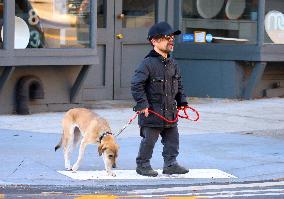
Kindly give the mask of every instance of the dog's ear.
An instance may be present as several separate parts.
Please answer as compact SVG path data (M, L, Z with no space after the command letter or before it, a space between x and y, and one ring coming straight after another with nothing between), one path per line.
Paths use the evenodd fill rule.
M98 148L99 157L100 156L101 156L105 149L106 149L103 144L100 144Z
M118 157L118 152L119 148L120 148L118 144L115 144L115 157Z
M117 156L118 154L119 148L120 148L118 144L116 144L116 151L115 149Z

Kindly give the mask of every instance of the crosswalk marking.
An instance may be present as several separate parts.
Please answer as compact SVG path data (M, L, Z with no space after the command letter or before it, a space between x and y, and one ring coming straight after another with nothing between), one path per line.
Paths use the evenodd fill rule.
M169 196L171 197L168 196L164 198L167 199L201 199L205 197L190 196L192 197L185 196L175 197Z
M261 183L239 184L235 184L215 185L208 185L196 186L178 187L164 188L148 189L131 191L127 193L131 194L136 194L163 193L171 192L186 191L193 191L212 190L216 190L225 189L244 188L262 187L279 186L284 186L284 181L279 181L281 182L265 182Z
M157 197L165 199L198 199L225 198L239 197L266 196L277 196L284 195L284 190L282 189L267 189L265 190L247 190L231 191L209 192L199 193L195 193L185 194L187 193L179 194L172 194L168 195L166 194L160 195L162 194L146 195L84 195L74 198L75 199L112 199L133 198L137 198L135 199L142 198Z
M75 199L119 199L132 198L136 199L141 198L146 198L142 196L124 196L108 195L85 195L83 196L82 196L74 198ZM193 196L187 197L189 196L179 196L175 197L174 195L174 197L170 196L166 196L162 198L165 199L202 199L203 197Z
M135 199L140 198L146 198L142 196L123 196L107 195L83 195L85 196L81 196L73 199L116 199L133 198ZM190 196L179 196L175 197L174 195L174 197L170 196L166 196L162 198L165 199L200 199L205 198L207 197L192 196L188 197Z
M110 195L86 195L82 196L74 198L75 199L116 199L120 198L118 196Z
M253 194L237 194L221 195L212 196L208 197L206 195L206 198L225 198L240 197L245 197L260 196L275 196L284 195L284 193L257 193Z
M253 195L270 195L268 194L277 195L284 195L284 189L271 189L259 190L251 189L249 190L237 190L227 191L203 192L198 193L198 192L187 193L177 194L162 194L152 195L151 193L151 196L160 197L165 197L168 195L177 197L182 196L187 196L185 197L191 196L207 198L213 198L222 196L226 196L226 197L234 195L234 196ZM140 196L146 197L148 196L149 198L149 195L142 195Z
M135 170L114 170L115 174L116 172L116 177L110 176L106 174L106 171L78 171L74 172L70 171L58 171L59 173L67 176L73 179L80 180L91 180L95 179L114 180L129 180L150 179L156 180L159 179L168 179L172 178L177 179L190 179L194 178L199 179L222 179L237 178L237 177L217 169L191 169L190 168L189 173L180 175L168 175L162 174L162 170L157 170L159 174L157 177L150 177L138 175Z

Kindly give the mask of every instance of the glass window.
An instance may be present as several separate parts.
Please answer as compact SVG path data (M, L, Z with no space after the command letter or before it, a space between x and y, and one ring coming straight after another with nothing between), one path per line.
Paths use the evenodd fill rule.
M265 10L265 21L264 25L265 25L264 43L284 44L284 4L283 0L268 0L266 1Z
M15 27L15 48L25 48L25 44L27 48L82 48L90 46L90 0L16 0L15 3L16 16ZM26 44L27 37L29 37L27 45ZM26 32L28 27L28 33Z
M136 28L145 27L147 28L152 26L155 22L155 0L123 0L123 9L122 13L124 14L123 23L123 28Z
M105 2L107 1L103 0L98 0L97 3L97 27L100 28L106 28L106 4Z
M0 33L1 31L0 38L0 47L2 50L3 46L3 16L4 8L4 4L3 0L0 0Z
M218 43L241 44L255 44L257 41L257 32L258 0L183 0L181 10L182 8L182 30L184 34L182 38L184 42L203 43Z

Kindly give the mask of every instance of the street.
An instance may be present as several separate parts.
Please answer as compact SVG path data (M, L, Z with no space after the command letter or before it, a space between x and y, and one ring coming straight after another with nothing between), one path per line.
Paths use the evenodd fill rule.
M284 99L269 99L245 101L223 100L213 100L193 101L192 106L200 112L201 119L195 123L181 120L179 124L180 134L180 151L177 162L191 170L188 174L171 176L162 175L163 159L161 155L163 147L159 139L156 144L151 164L160 174L154 178L144 177L136 174L135 170L136 166L135 161L140 140L138 127L135 120L122 134L116 138L120 147L116 171L117 177L109 177L104 170L103 159L97 154L97 146L91 145L87 147L80 169L76 173L64 171L64 163L62 150L55 152L54 147L60 139L62 113L46 113L23 116L17 115L0 115L0 166L0 198L88 198L227 198L284 198L284 118L283 114L284 106ZM123 106L118 103L105 108L95 108L96 112L108 119L114 132L118 131L127 121L134 114L129 105ZM75 150L72 159L72 163L76 158L79 150Z
M141 186L137 185L133 186L105 186L101 187L95 186L77 186L73 187L59 186L26 186L25 185L0 187L0 192L3 193L2 198L8 199L9 198L38 198L77 199L90 199L103 198L107 199L138 198L160 198L171 199L186 198L190 199L207 198L231 198L236 199L240 198L259 199L279 199L284 197L284 181L267 181L265 182L252 182L238 183L212 184L192 185L188 184L178 185L154 185L149 186L145 185Z

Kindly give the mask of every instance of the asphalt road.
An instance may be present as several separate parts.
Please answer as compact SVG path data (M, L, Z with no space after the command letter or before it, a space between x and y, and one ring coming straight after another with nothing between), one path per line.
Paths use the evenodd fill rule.
M120 198L186 198L190 199L201 198L255 198L259 199L284 198L284 119L283 115L284 105L284 99L264 99L249 101L233 101L229 100L194 104L201 114L201 120L196 123L184 121L179 121L180 137L180 154L178 160L180 164L192 170L201 169L217 169L238 177L224 179L176 178L147 180L143 179L125 180L104 180L100 179L76 180L60 174L58 170L64 169L62 152L54 152L54 147L59 141L61 129L60 123L63 113L56 113L36 114L28 116L5 115L0 117L0 199L7 198L71 198L82 199L109 198L113 199ZM120 153L118 163L118 169L135 171L135 160L140 140L137 124L132 124L117 139L120 146ZM117 108L113 106L109 109L95 109L98 113L109 120L115 132L123 126L133 114L132 109L126 108ZM80 171L100 171L104 169L103 162L98 156L96 147L90 146L86 151ZM160 141L158 141L151 161L154 169L162 169L163 161L161 156L162 148ZM77 149L73 156L76 157Z
M239 198L260 199L280 199L284 198L284 181L264 181L260 182L229 183L222 184L218 183L200 184L193 185L189 184L164 185L122 186L117 185L115 186L73 186L25 186L27 185L4 186L0 187L0 198L10 199L11 198L28 198L35 199L39 198L74 199L95 199L99 198L106 199L139 198L183 199L186 198L190 199L207 198L231 198L235 199Z

